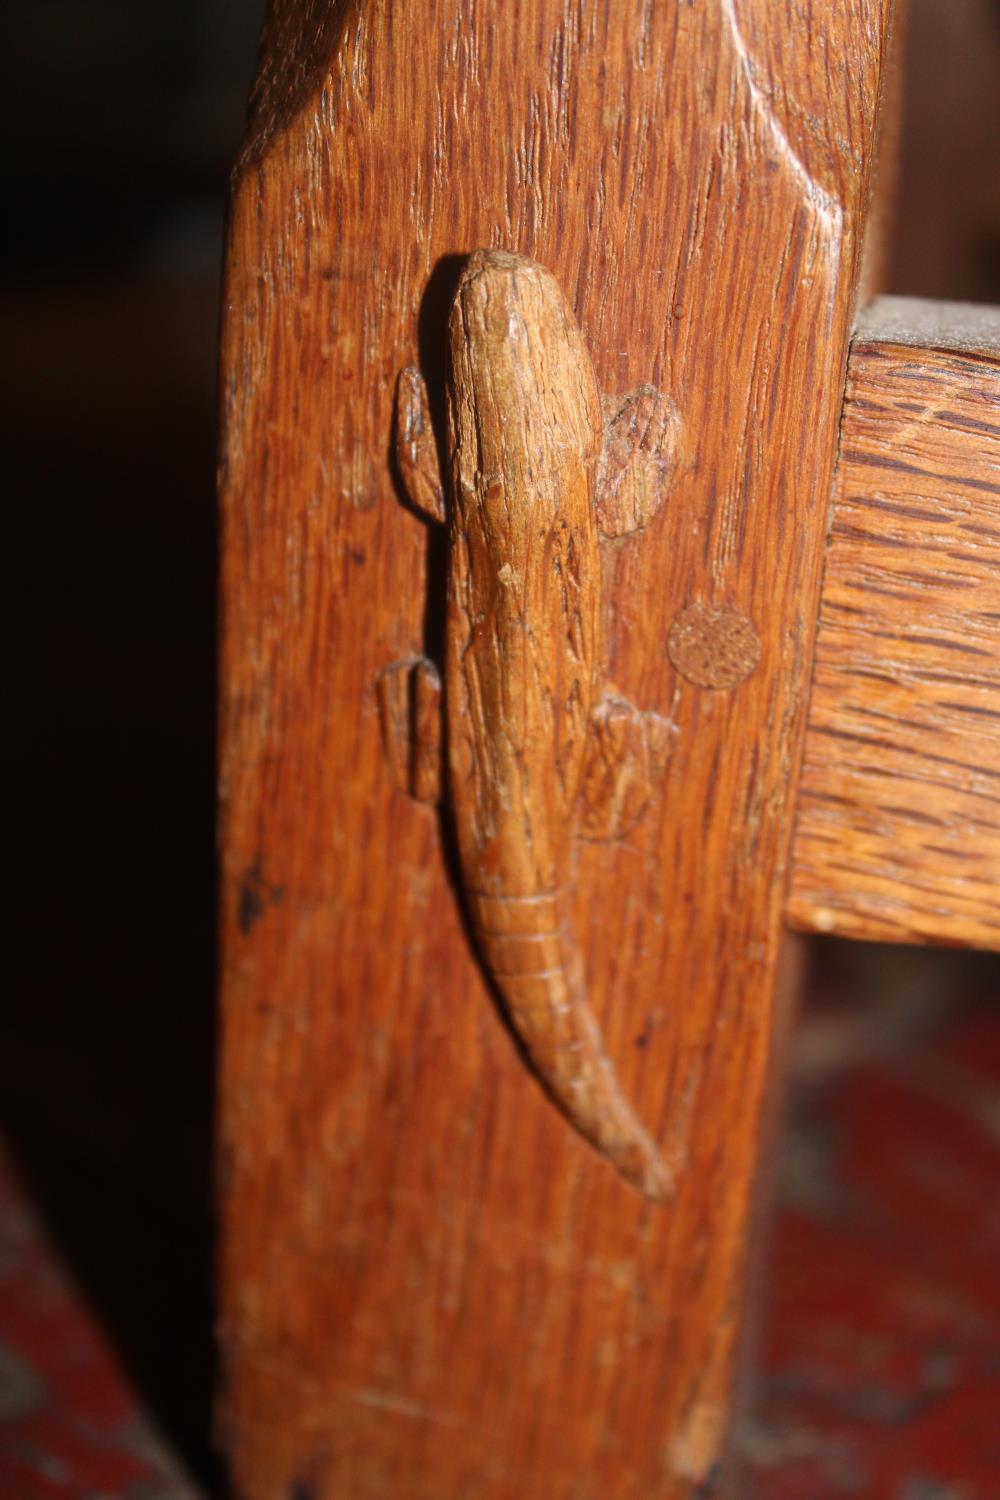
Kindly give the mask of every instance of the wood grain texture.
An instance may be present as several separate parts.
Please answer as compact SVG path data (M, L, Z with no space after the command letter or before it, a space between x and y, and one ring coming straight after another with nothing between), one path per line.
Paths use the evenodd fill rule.
M986 308L883 297L862 318L851 356L806 750L798 809L788 913L796 926L875 940L1000 947L1000 311Z
M221 1259L222 1430L237 1492L248 1500L443 1500L584 1500L705 1495L720 1485L791 825L856 269L886 40L888 0L573 5L562 1L276 4L230 220L223 354L223 528ZM393 786L381 748L376 679L393 661L439 656L444 628L443 551L402 504L390 459L396 372L418 362L438 413L445 397L440 341L463 257L482 244L524 253L548 268L568 296L604 393L663 390L681 415L674 495L650 524L601 548L603 678L634 704L677 724L676 743L646 816L619 842L575 844L570 920L586 966L591 1005L626 1096L678 1173L670 1208L644 1203L525 1082L521 1058L497 1022L452 890L447 831L433 811ZM674 615L696 603L738 610L761 641L755 668L733 688L703 688L675 671L665 644ZM253 924L238 925L240 885L255 868L283 895Z

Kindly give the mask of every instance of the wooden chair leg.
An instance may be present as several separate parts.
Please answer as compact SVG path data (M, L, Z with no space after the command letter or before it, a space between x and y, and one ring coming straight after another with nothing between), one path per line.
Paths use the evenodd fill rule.
M890 0L587 5L272 0L251 124L233 182L223 334L221 1325L220 1429L243 1500L580 1500L721 1493L792 825L860 243L888 36ZM510 252L491 262L487 297L466 259L478 250ZM518 664L544 635L544 669Z

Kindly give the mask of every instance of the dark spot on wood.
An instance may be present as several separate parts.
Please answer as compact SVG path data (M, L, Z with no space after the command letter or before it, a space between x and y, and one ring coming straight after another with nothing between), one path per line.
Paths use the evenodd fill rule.
M722 1465L717 1461L698 1484L693 1496L693 1500L712 1500L719 1494L722 1475Z
M330 1462L329 1454L322 1452L303 1464L298 1474L293 1480L288 1491L288 1500L321 1500L322 1496L329 1493L329 1485L328 1481Z
M238 921L241 932L245 935L249 934L258 919L263 915L264 905L257 887L245 878L241 887L238 912Z
M240 884L237 914L239 929L244 936L248 935L269 906L279 904L284 896L284 888L279 885L270 885L264 880L261 862L258 857L245 873Z

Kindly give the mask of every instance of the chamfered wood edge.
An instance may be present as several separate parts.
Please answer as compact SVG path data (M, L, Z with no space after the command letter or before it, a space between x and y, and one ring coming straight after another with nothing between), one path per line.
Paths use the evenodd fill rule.
M256 73L249 97L247 126L231 172L231 188L234 193L247 170L260 163L303 111L321 95L341 36L367 0L269 0L261 35Z

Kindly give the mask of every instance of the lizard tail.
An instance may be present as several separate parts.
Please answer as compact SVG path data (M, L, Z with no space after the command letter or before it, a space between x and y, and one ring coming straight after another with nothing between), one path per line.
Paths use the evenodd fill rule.
M612 1163L623 1178L652 1200L664 1201L671 1195L673 1183L667 1165L624 1097L587 1004L571 950L560 927L555 893L518 897L469 895L472 920L481 956L502 997L509 1018L539 1078L574 1128Z

